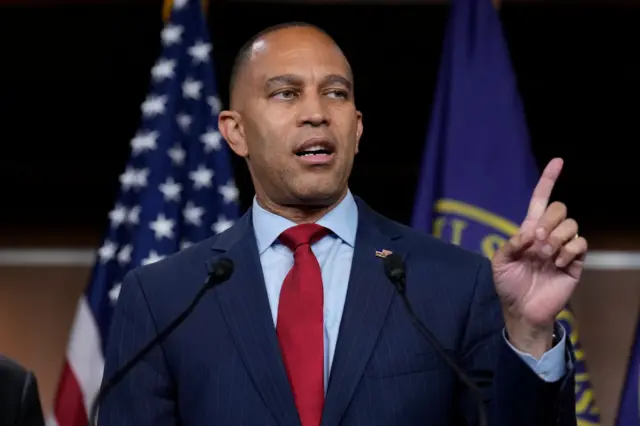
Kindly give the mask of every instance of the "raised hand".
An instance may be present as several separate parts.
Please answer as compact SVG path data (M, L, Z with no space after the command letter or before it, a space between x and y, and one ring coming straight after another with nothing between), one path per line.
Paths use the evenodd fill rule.
M587 241L578 235L578 225L575 220L567 218L567 208L563 203L555 202L549 205L549 198L563 166L563 159L556 158L548 163L533 193L526 217L522 223L518 234L514 236L493 256L492 263L496 290L501 301L506 325L510 341L518 348L540 356L550 346L554 323L558 314L565 307L581 276L584 266L584 260L587 250Z

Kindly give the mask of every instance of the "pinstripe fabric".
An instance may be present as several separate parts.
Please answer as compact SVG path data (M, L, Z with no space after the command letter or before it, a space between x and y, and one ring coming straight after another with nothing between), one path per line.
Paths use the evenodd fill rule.
M326 397L322 425L410 426L425 425L440 426L474 424L476 418L475 403L435 352L416 332L374 252L385 248L403 256L407 262L407 292L419 316L463 367L484 386L492 426L575 425L572 370L558 383L545 383L507 346L501 335L502 319L486 259L442 242L381 217L358 199L359 221L350 280ZM223 253L237 264L231 280L206 295L188 320L159 348L151 353L106 399L100 411L100 426L161 426L176 425L255 426L266 425L299 426L296 410L281 360L249 212L228 231L166 259L130 273L122 287L107 352L105 372L106 378L187 305L206 278L207 264Z

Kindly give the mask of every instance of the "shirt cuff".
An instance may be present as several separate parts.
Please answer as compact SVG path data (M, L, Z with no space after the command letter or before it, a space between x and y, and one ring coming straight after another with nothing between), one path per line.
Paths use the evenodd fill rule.
M516 352L525 363L542 379L547 382L555 382L561 379L566 373L568 367L565 361L566 335L564 327L560 326L555 328L561 336L560 341L552 348L548 351L544 353L542 357L538 360L531 355L523 352L515 348L508 340L503 329L503 337L511 349Z

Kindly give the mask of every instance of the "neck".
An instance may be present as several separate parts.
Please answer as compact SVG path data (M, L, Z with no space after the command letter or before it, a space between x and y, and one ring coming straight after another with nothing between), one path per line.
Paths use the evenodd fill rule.
M256 194L256 199L259 205L265 210L277 215L285 218L297 224L311 223L315 223L332 210L344 199L347 194L347 188L336 201L326 205L316 204L311 205L305 204L279 204L274 202L261 194Z

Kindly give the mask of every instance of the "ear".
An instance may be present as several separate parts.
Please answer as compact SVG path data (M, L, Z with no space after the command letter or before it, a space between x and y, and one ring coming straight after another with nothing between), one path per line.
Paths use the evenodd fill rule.
M240 115L238 112L225 110L220 112L218 118L218 127L220 132L232 150L241 157L248 157L248 149Z
M356 154L358 153L360 140L363 132L363 127L362 114L360 111L356 111L357 120L356 141Z

